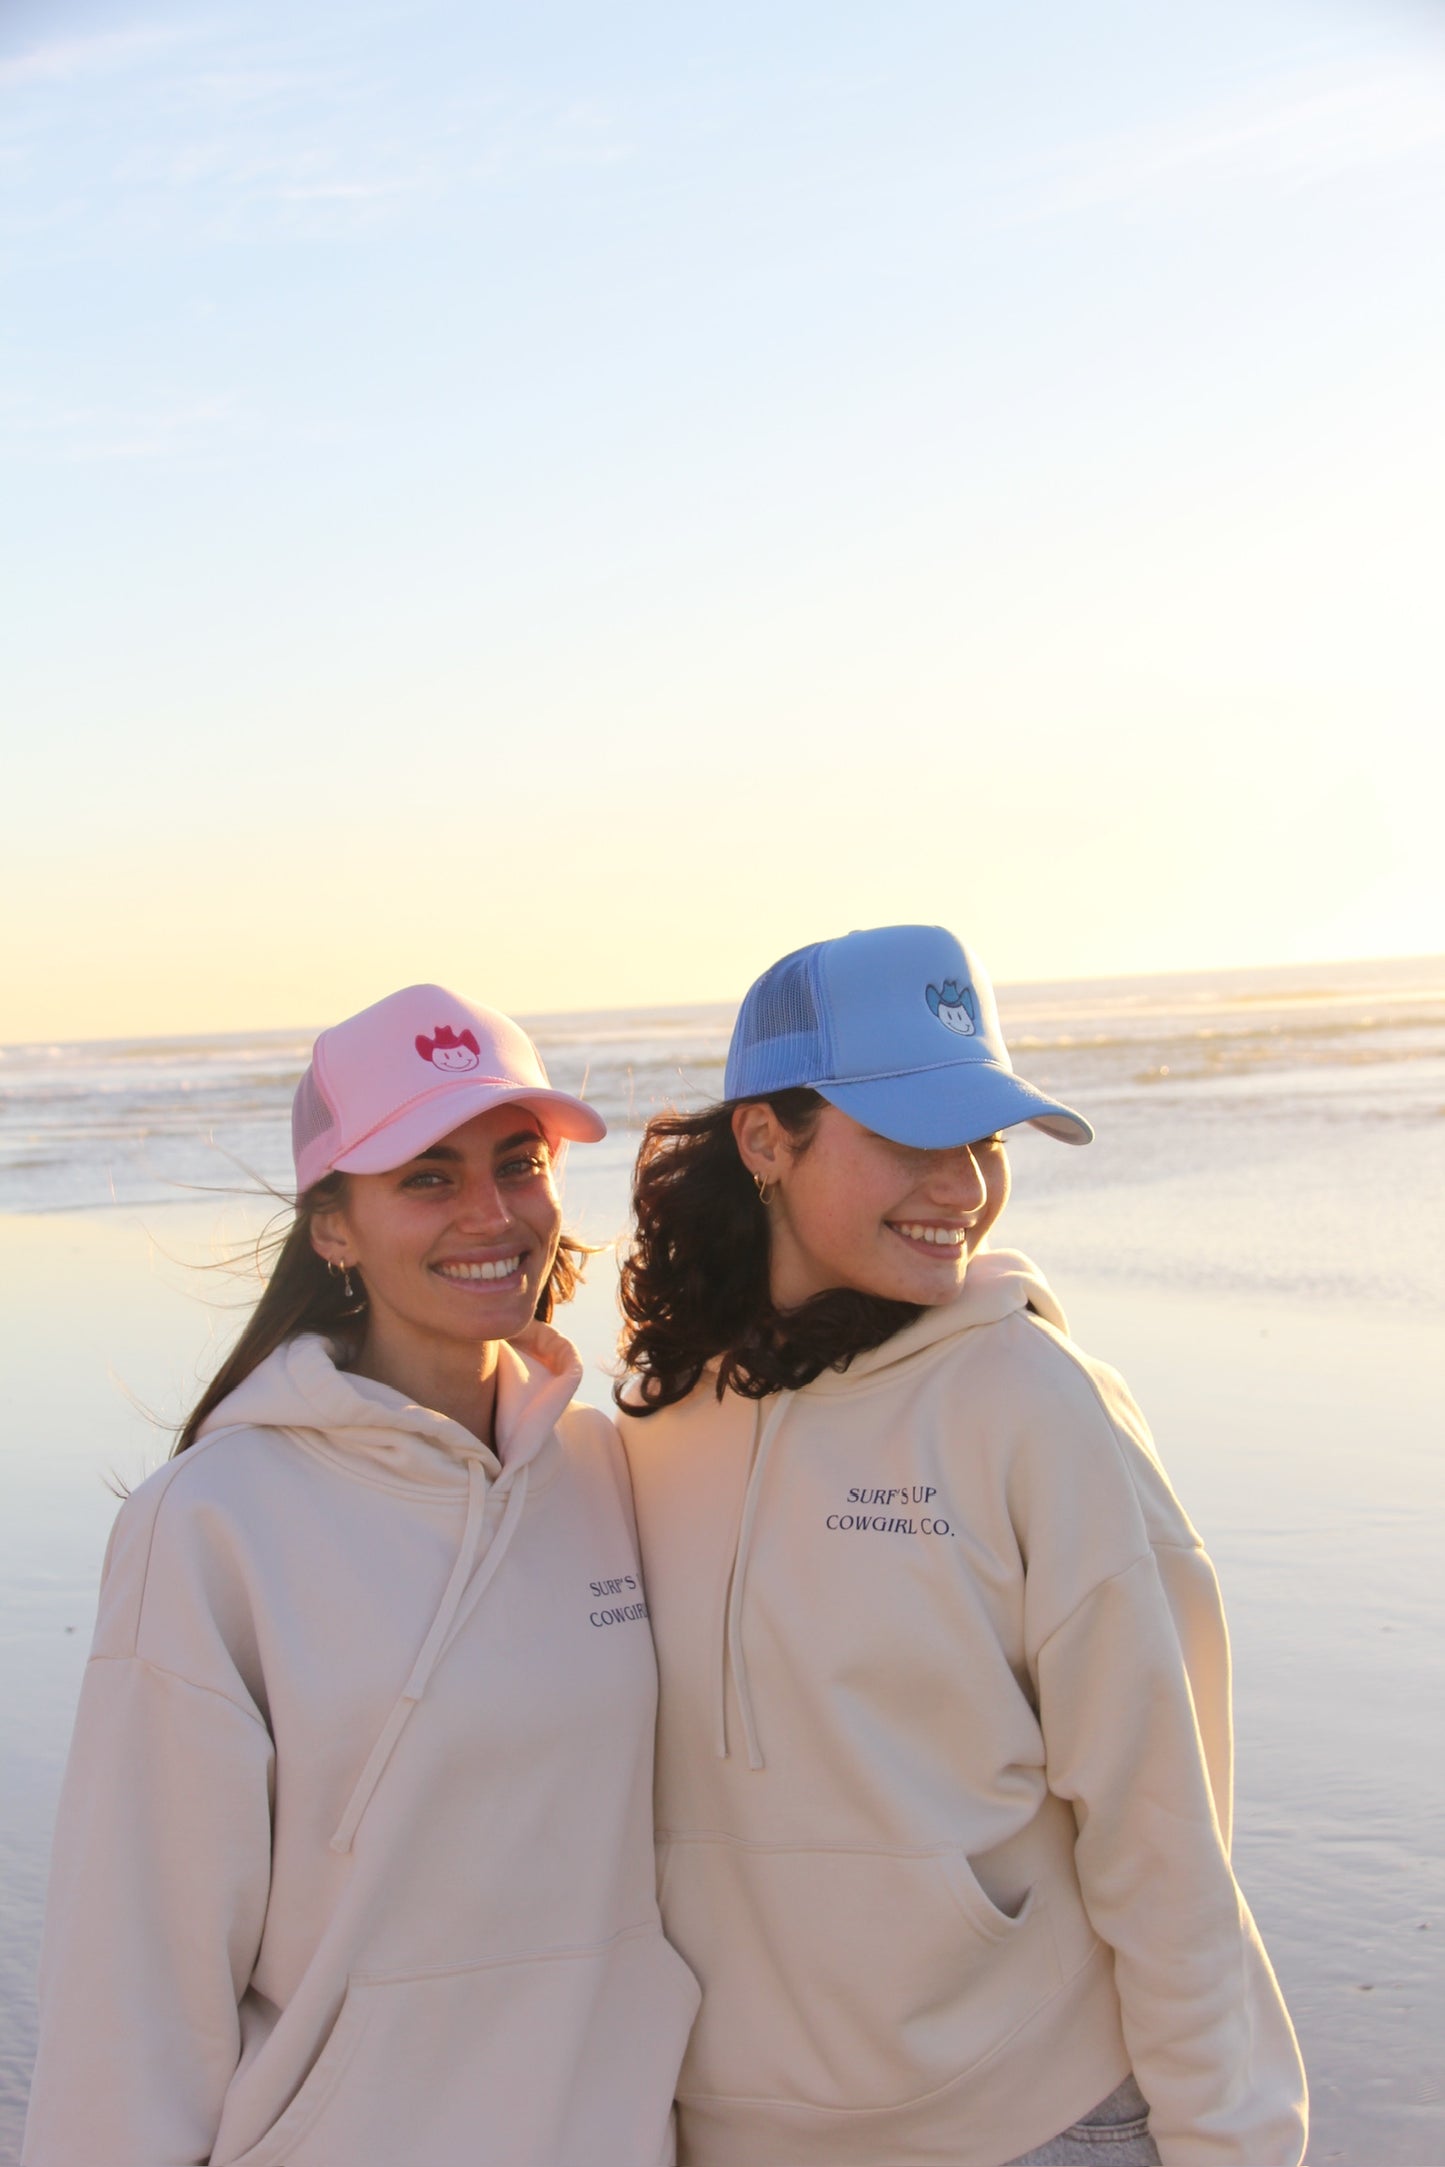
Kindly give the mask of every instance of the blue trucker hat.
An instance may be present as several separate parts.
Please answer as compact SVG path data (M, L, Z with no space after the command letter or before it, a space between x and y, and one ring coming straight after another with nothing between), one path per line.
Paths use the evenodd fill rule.
M897 1143L935 1150L977 1140L999 1129L1028 1122L1065 1143L1087 1144L1094 1134L1085 1118L1013 1074L988 976L971 952L944 928L910 925L858 931L800 949L776 963L749 988L734 1026L725 1073L724 1099L758 1098L792 1087L809 1086L854 1120Z

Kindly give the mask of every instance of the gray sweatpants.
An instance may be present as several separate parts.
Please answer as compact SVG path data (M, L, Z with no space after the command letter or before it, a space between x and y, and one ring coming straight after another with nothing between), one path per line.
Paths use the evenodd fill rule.
M1159 2167L1159 2154L1148 2129L1148 2106L1132 2074L1091 2112L1047 2142L1007 2163L1005 2167Z

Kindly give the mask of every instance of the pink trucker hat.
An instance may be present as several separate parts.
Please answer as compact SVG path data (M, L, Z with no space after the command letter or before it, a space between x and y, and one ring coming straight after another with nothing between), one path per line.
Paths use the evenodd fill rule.
M292 1131L298 1194L330 1172L384 1172L401 1165L474 1116L503 1103L519 1103L534 1112L549 1142L601 1140L606 1124L587 1103L550 1087L544 1066L531 1041L517 1024L499 1012L474 1005L433 984L405 988L320 1034L293 1100Z

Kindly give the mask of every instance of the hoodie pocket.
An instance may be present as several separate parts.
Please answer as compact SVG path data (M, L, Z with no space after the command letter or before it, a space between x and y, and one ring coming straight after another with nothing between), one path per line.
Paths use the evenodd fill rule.
M681 2098L765 2099L834 2109L900 2107L955 2080L996 2049L1062 1982L1054 1945L1037 1889L1011 1918L989 1900L961 1852L785 1848L692 1838L669 1841L662 1864L663 1913L668 1934L702 1982L704 1999L679 2086Z
M699 1998L696 1981L655 1927L636 1929L600 1946L403 1976L354 1978L325 2048L296 2096L262 2141L233 2167L395 2167L403 2159L441 2163L485 2157L489 2167L662 2167L671 2157L671 2109L677 2071Z

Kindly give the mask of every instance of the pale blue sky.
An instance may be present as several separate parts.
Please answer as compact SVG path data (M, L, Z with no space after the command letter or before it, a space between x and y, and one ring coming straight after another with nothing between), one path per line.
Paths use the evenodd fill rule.
M0 430L7 735L0 904L30 934L0 990L0 1039L319 1021L420 976L522 1009L730 995L784 948L859 922L945 917L1011 978L1442 948L1439 574L1445 482L1445 13L1401 0L888 5L233 5L15 0L0 15Z

